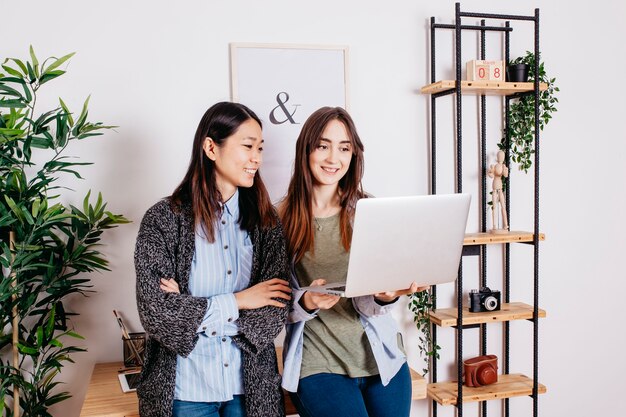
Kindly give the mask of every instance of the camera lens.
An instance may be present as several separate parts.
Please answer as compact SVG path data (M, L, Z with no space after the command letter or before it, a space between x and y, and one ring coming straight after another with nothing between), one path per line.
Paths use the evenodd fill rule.
M493 296L489 296L485 298L484 302L484 306L486 310L491 311L495 310L497 308L498 304L498 303L497 299Z

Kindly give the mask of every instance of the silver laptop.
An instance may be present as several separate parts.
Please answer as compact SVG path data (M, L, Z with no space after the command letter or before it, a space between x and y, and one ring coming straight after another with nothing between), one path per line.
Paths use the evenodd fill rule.
M457 277L470 203L470 194L435 195L361 199L357 202L346 283L329 283L323 286L309 286L301 289L349 297L353 297L409 288L414 281L421 286L433 285L455 281Z

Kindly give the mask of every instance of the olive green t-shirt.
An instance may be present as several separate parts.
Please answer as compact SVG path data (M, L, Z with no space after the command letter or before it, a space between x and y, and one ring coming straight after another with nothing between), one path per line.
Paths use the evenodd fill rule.
M306 322L304 329L303 355L300 378L320 373L331 373L359 377L371 376L379 373L369 342L354 306L349 298L342 298L333 308L326 310L319 310L317 317ZM314 279L323 278L329 283L346 281L349 254L342 245L339 224L339 214L326 218L316 218L314 222L314 252L308 251L295 267L297 276L301 286L309 285Z

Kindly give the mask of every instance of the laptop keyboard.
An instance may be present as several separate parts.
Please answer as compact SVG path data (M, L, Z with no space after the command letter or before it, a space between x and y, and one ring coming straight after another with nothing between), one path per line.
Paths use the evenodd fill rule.
M345 291L345 285L338 285L340 286L336 286L326 287L327 290L341 291Z

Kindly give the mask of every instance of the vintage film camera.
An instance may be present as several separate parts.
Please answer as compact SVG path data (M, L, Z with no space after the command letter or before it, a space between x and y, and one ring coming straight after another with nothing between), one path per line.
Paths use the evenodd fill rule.
M501 304L501 298L500 291L493 291L487 287L483 287L479 290L474 289L469 292L469 312L475 313L476 312L483 312L500 310Z
M496 355L484 355L463 361L464 366L465 386L472 387L478 387L495 383L498 378L497 374L498 368Z

